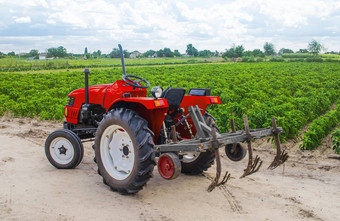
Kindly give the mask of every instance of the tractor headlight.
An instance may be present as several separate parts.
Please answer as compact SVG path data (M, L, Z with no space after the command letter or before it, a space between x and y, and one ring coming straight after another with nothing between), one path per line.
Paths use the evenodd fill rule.
M163 91L162 87L156 86L157 87L153 87L151 90L151 93L154 98L156 99L161 97Z

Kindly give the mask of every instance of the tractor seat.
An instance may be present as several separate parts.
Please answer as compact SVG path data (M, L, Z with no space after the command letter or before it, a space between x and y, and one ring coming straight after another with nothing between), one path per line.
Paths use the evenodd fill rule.
M161 98L166 98L169 105L169 110L172 111L177 109L180 105L185 94L186 90L183 88L177 88L167 87L163 92L161 96Z

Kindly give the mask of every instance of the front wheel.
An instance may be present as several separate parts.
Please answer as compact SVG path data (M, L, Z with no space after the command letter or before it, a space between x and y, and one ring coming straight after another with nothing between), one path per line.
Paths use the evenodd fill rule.
M103 178L103 182L113 190L117 191L122 194L131 194L136 193L141 190L146 183L151 178L155 163L155 155L153 149L154 145L152 132L148 127L147 121L142 118L135 112L131 110L123 108L111 110L102 120L97 130L95 142L95 156L98 167L98 172Z
M59 169L72 169L79 165L83 157L84 153L84 149L79 137L73 132L69 130L65 129L61 129L53 132L47 137L45 144L45 153L47 158L52 165Z

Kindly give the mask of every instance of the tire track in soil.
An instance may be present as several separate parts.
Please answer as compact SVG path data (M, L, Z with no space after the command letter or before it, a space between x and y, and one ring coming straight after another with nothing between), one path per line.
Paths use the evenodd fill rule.
M139 217L140 221L174 221L174 220L163 215L159 212L157 208L153 208L151 207L151 203L148 203L143 200L140 200L141 204L141 205L139 208L141 211L139 215ZM154 212L149 212L152 210Z
M230 191L226 186L227 185L221 185L217 187L214 189L217 189L218 188L220 191L224 196L227 200L233 212L240 214L247 214L247 212L243 211L243 209L239 202L236 198ZM204 173L203 176L207 178L208 180L213 181L213 178L208 175L209 174Z

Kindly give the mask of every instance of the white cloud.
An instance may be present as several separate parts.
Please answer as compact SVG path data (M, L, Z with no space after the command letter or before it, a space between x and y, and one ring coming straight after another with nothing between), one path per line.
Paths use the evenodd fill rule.
M16 23L31 23L31 18L28 16L22 17L18 17L14 16L13 18Z
M60 0L56 1L48 0L16 0L6 1L0 0L0 12L3 16L0 25L0 41L5 37L28 35L37 35L42 38L64 39L61 44L66 45L69 41L72 50L82 52L85 45L105 51L110 50L119 42L126 45L127 49L144 51L150 49L158 49L168 47L184 52L187 44L192 43L199 49L222 50L234 44L243 44L247 49L262 48L265 41L271 41L279 47L284 44L294 49L298 49L312 39L320 37L334 43L339 41L340 1L336 0L323 1L319 0L233 0L229 1L219 0L206 1L202 0L188 0L179 2L171 0L158 1L154 0L127 0L123 1L113 0ZM334 44L332 50L340 50L340 44ZM24 45L21 40L16 47L31 47ZM16 27L21 23L27 23L26 27Z

